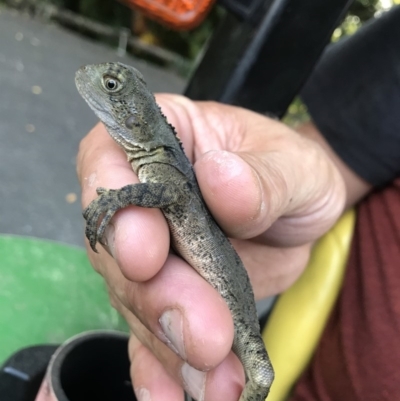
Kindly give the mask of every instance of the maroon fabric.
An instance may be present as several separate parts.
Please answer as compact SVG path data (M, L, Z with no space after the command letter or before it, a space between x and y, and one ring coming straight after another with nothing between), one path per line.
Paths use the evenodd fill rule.
M315 355L310 365L296 386L290 401L387 401L400 400L400 178L391 186L372 194L360 204L357 214L357 221L343 288Z

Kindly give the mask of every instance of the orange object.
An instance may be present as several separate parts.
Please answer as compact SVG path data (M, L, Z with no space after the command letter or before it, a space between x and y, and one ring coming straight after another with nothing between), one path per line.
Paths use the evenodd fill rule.
M215 0L122 0L132 8L137 8L147 16L160 22L176 30L189 30L199 25L204 19L213 4Z

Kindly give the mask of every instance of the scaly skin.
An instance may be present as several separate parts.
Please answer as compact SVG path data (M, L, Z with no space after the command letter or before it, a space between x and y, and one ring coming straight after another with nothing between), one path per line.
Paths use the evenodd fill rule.
M125 151L133 169L139 177L140 183L126 186L118 190L97 189L98 196L83 213L87 222L86 234L92 248L96 250L96 243L101 240L107 225L116 211L129 205L161 209L168 223L174 249L208 282L220 293L230 309L234 324L234 340L232 348L242 363L246 377L246 384L239 401L264 401L268 394L274 375L273 370L261 337L252 288L246 271L238 255L207 209L196 180L192 166L184 153L180 142L174 130L159 109L140 72L133 68L119 63L105 63L82 67L76 74L76 84L79 92L103 123L112 137Z

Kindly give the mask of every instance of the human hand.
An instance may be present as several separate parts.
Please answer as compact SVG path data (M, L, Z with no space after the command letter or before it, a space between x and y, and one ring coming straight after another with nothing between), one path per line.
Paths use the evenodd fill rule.
M343 210L346 193L342 177L326 153L315 141L307 139L278 122L243 109L212 103L195 103L181 96L161 95L157 99L170 123L176 127L189 157L195 164L196 175L205 200L219 224L231 238L248 271L257 298L275 294L289 287L302 272L307 262L312 242L328 230ZM134 388L139 400L157 400L174 401L183 398L179 382L198 400L237 400L245 382L240 362L230 350L233 337L233 328L229 310L221 298L186 262L169 252L169 234L167 225L159 210L130 207L116 213L106 233L107 251L99 246L100 254L95 254L88 247L88 253L94 268L106 279L112 303L125 317L133 333L130 343L131 368ZM82 187L82 202L85 208L95 197L97 187L118 188L138 181L123 152L108 135L102 125L97 125L82 142L78 156L78 174Z

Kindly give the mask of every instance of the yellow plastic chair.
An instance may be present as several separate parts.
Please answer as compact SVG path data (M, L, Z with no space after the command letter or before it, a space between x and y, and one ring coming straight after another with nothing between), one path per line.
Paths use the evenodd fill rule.
M268 401L284 401L289 395L292 388L309 362L320 338L339 293L343 280L355 223L355 214L354 210L347 211L331 230L319 240L313 250L308 267L300 278L291 288L281 295L276 303L262 335L275 370L275 379L268 397Z

